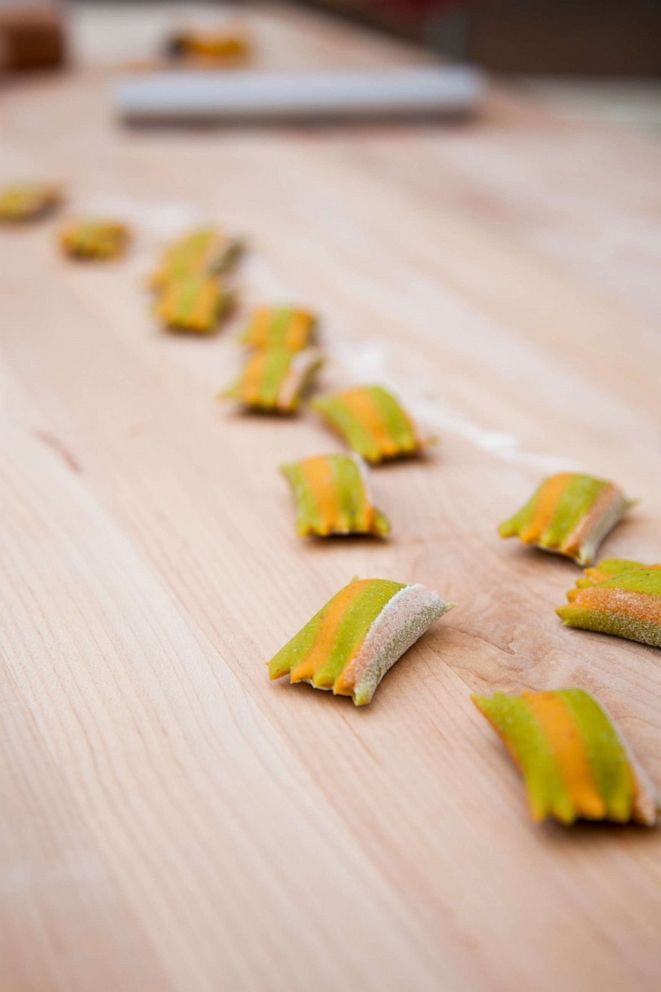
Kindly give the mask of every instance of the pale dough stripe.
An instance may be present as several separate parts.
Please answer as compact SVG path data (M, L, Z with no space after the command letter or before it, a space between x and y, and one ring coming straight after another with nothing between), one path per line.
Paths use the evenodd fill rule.
M562 549L568 555L575 556L586 540L590 537L590 533L599 522L622 498L619 489L611 483L599 493L589 510L581 519L574 529L563 542Z

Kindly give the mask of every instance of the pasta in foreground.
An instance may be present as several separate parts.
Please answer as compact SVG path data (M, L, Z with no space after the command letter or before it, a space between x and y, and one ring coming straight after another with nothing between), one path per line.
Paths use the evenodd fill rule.
M472 700L502 739L524 778L531 815L536 822L551 816L567 826L578 819L609 820L620 823L631 821L650 826L656 822L657 798L647 777L637 765L611 720L593 697L581 689L570 688L551 692L524 692L519 695L508 695L498 691L491 697L473 695Z
M356 706L369 705L382 678L406 651L434 622L454 605L446 603L434 592L419 584L410 585L382 579L354 579L334 596L269 662L269 675L272 680L288 675L291 683L307 682L316 688L328 690L337 695L351 696Z

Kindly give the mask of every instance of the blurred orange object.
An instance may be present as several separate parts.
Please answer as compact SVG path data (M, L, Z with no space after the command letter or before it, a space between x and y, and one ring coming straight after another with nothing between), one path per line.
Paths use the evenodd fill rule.
M185 30L170 37L166 44L165 53L168 58L217 66L229 63L244 62L250 54L251 46L247 36L237 31L219 31Z
M59 206L62 201L62 193L59 187L49 184L29 182L21 182L0 189L0 223L21 223L38 219L48 214Z
M0 4L0 70L11 71L27 71L37 69L58 67L64 63L66 50L64 16L60 4L47 2L29 3L17 1L8 5Z
M125 251L130 238L129 226L112 220L93 219L69 220L59 232L59 243L64 253L72 258L104 261L119 258Z

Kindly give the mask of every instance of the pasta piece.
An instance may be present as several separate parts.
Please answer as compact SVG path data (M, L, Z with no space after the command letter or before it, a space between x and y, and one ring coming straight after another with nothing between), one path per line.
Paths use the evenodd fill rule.
M497 692L491 697L473 695L472 700L502 739L524 778L531 815L538 822L550 816L565 824L572 824L578 819L607 820L623 823L631 820L651 827L656 821L657 801L653 787L635 761L607 715L592 696L579 688L545 692L525 692L517 696Z
M221 317L226 314L233 304L233 295L215 279L204 276L193 276L168 283L161 294L155 309L156 316L168 329L198 334L210 334L216 330Z
M296 525L299 536L304 537L311 535L326 537L330 535L369 534L385 536L391 531L387 518L373 506L368 490L367 468L359 455L332 454L307 459L281 467L281 471L289 483L296 502Z
M99 260L105 260L117 258L124 253L129 239L129 232L126 225L115 222L100 220L79 220L70 222L60 231L60 243L65 253L72 257Z
M610 634L661 648L661 565L646 565L630 560L611 559L601 562L597 567L588 569L567 596L569 604L555 610L566 626Z
M212 276L222 274L230 270L242 253L243 247L240 241L230 237L212 228L201 228L192 231L180 238L167 248L163 255L161 262L151 279L151 287L156 290L162 289L171 282L195 276Z
M343 437L347 445L372 464L419 453L425 445L418 435L411 419L393 395L380 386L366 386L351 389L315 400L311 406Z
M280 347L293 352L300 351L312 344L317 321L315 316L308 311L286 307L264 307L254 310L248 324L240 339L243 344L250 348Z
M165 54L168 58L205 66L220 66L245 62L250 54L252 46L248 37L239 31L212 31L195 29L180 32L171 36L167 41L165 48Z
M269 664L269 673L272 680L289 675L291 683L307 682L316 688L333 691L336 695L352 696L355 706L370 704L377 687L384 676L409 647L442 615L453 607L421 584L408 585L383 579L354 580L342 589L276 654Z
M52 185L42 184L17 184L0 190L0 222L20 222L33 220L48 214L60 204L62 199L60 189Z
M269 348L252 351L248 354L243 370L237 382L226 391L224 395L237 400L246 409L270 413L289 414L296 412L303 393L322 363L321 353L316 349L310 348L295 354L281 348Z
M587 475L567 472L550 477L544 480L527 503L512 517L499 526L499 535L504 538L516 536L524 543L572 558L580 565L590 564L602 540L635 502L627 499L621 489L613 483Z
M661 569L661 565L646 565L630 559L608 559L601 561L598 565L585 569L583 576L576 581L577 589L591 587L626 571L644 571L651 570L655 571ZM572 599L577 595L573 589L568 595L568 599Z

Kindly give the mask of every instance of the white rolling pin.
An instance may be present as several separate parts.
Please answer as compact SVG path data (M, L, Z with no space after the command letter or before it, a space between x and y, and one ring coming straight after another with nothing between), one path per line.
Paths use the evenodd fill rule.
M479 69L463 66L390 69L258 72L254 71L210 72L169 72L123 78L114 88L115 103L122 117L130 122L236 122L260 120L359 118L422 115L465 115L477 109L485 90L485 77Z

